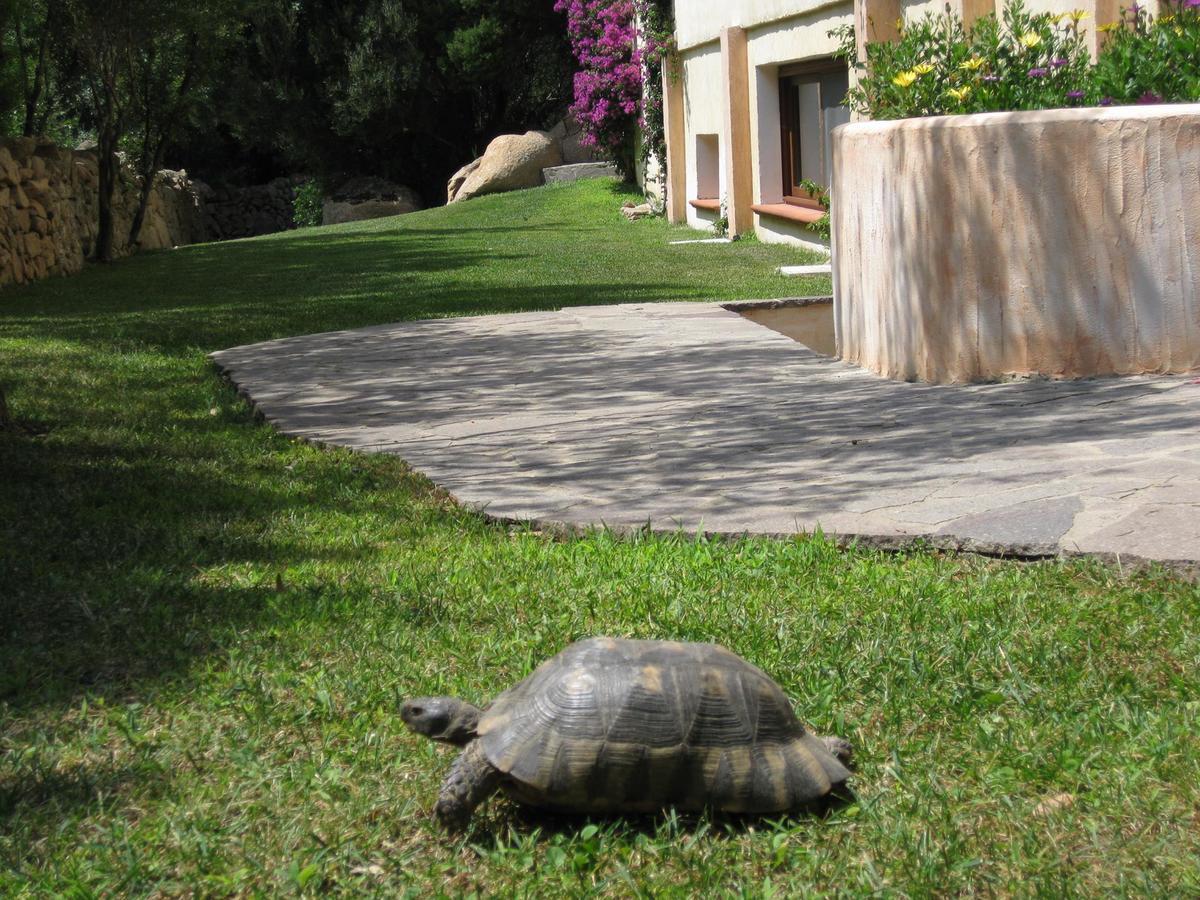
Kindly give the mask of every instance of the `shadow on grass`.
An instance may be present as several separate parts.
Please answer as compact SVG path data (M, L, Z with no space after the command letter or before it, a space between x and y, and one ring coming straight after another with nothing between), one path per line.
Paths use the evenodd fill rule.
M399 228L389 231L307 236L301 231L272 239L197 246L159 253L86 273L90 296L84 304L66 281L55 282L53 288L17 296L2 308L8 326L66 340L146 345L165 351L207 351L274 338L402 320L550 309L641 300L703 298L710 292L681 280L563 280L561 270L544 268L555 227L518 225L497 229ZM535 244L528 241L530 233L543 235Z
M258 479L251 460L217 467L198 433L187 450L155 443L98 445L69 426L44 441L0 435L0 466L10 480L0 503L6 521L21 525L7 529L0 579L6 587L0 614L0 699L13 712L48 702L73 703L78 693L121 694L138 678L171 675L213 648L213 632L227 634L280 614L274 582L237 588L204 582L203 570L249 563L279 571L308 560L353 559L359 553L272 537L268 524L330 502L317 491L289 490L274 471ZM219 428L205 437L219 439Z

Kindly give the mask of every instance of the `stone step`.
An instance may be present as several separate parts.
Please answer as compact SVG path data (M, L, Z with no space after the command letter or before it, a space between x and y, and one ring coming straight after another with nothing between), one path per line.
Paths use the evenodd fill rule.
M549 167L542 170L545 183L566 183L589 179L616 177L620 177L616 166L610 162L589 162Z
M788 266L780 266L777 271L781 275L787 277L793 277L813 275L831 275L832 271L832 267L830 263L823 264Z

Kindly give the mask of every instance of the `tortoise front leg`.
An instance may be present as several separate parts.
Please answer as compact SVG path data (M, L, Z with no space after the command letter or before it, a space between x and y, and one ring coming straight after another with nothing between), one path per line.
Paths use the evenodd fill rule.
M831 755L844 765L849 765L852 757L852 746L849 741L841 737L835 736L824 736L819 738Z
M469 743L453 764L441 788L435 810L435 815L440 824L448 830L459 831L465 827L475 809L498 789L501 779L501 773L487 760L479 740Z

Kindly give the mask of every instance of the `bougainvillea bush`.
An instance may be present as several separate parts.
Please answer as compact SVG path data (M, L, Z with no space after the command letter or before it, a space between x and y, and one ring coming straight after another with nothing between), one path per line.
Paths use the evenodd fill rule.
M1156 19L1135 3L1123 12L1121 22L1101 28L1109 34L1094 70L1094 93L1101 104L1123 103L1200 102L1200 0L1181 0L1163 3Z
M571 110L581 125L584 143L608 152L628 178L633 175L634 157L633 142L641 110L643 80L641 51L637 44L634 0L556 0L555 9L567 14L569 38L580 67L574 78L574 101Z

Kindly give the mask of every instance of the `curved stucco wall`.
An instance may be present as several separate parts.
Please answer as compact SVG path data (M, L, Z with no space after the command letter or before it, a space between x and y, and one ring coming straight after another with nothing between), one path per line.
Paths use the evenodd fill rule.
M1034 373L1057 377L1184 371L1200 368L1200 104L988 114L849 124L834 131L835 174L832 196L835 313L841 358L892 378L947 382Z

